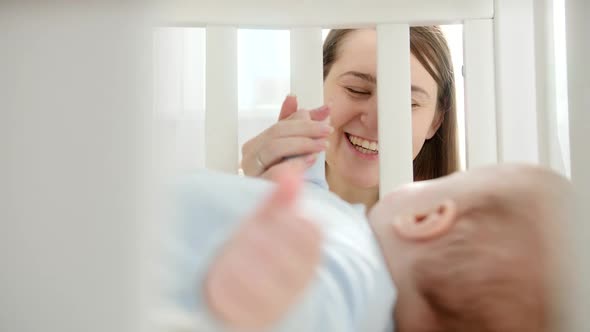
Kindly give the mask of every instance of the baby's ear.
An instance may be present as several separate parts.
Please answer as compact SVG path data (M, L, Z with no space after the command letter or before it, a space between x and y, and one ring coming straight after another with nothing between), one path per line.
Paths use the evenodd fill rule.
M444 235L450 231L456 222L457 218L457 207L455 201L450 198L440 203L432 206L426 212L416 212L409 214L399 216L394 220L393 225L394 230L400 238L412 241L425 241L435 239Z

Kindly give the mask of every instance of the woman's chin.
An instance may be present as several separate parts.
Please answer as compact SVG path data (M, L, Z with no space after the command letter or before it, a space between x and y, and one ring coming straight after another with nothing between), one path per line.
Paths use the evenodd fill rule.
M342 181L348 187L355 190L357 189L366 190L374 188L377 189L379 184L379 171L378 164L369 166L366 162L359 164L357 160L348 156L343 156L341 155L332 162L328 161L328 165L338 165L331 171L334 171L335 178L332 179L340 182ZM337 180L338 178L342 180Z
M377 189L379 184L379 178L372 176L367 176L366 174L371 172L363 171L357 171L359 172L351 173L346 175L347 182L352 186L356 188L363 189Z

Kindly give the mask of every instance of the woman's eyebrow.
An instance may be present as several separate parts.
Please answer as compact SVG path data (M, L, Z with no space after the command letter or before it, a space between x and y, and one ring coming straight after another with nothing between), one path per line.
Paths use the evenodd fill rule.
M423 94L426 98L430 98L430 96L427 91L423 88L419 86L413 85L411 85L411 92L414 93Z
M376 84L377 82L376 78L372 75L367 73L364 73L356 71L349 71L340 75L340 77L351 75L355 77L359 78L373 84Z

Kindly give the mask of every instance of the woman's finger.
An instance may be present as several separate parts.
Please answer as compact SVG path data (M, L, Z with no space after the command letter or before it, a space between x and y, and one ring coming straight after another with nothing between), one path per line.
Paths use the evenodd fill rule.
M327 140L323 138L315 139L300 137L288 137L273 140L269 142L261 148L258 154L258 160L264 167L265 171L276 164L282 162L284 158L322 152L327 148L328 144Z
M326 119L329 115L331 110L331 105L323 105L313 109L300 109L281 120L287 120L304 119L309 120L322 121Z
M298 104L297 99L295 95L288 95L283 102L281 108L279 116L279 121L287 118L297 111Z
M261 175L275 165L281 162L288 157L317 153L323 151L327 148L327 137L313 138L298 136L273 138L273 140L261 135L246 143L242 148L242 153L243 157L241 163L242 170L245 175L256 177Z
M329 123L323 120L330 114L330 108L327 104L312 110L305 110L293 111L297 106L297 101L295 96L288 96L283 103L281 110L281 118L285 118L266 130L262 133L246 142L242 147L242 154L241 167L244 174L248 176L259 176L277 163L282 161L284 157L319 152L308 139L322 139L327 137L333 130ZM302 143L292 146L292 140L282 141L281 140L289 137L307 139L307 143ZM284 147L279 146L283 143L288 144ZM282 143L276 143L277 139ZM315 122L312 118L319 120Z
M333 132L333 127L327 123L310 120L292 120L288 121L282 121L274 125L266 130L267 139L273 139L291 137L324 138Z
M330 104L314 109L309 112L311 120L318 121L323 121L327 119L330 114L331 108L332 110L332 106L333 105Z
M245 175L254 177L259 176L264 172L266 168L262 162L259 159L260 146L264 146L263 145L267 136L266 132L264 132L246 142L242 147L242 159L240 163L240 167Z

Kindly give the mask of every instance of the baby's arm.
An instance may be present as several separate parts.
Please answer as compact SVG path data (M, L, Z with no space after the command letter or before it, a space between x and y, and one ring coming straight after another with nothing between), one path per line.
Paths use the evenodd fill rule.
M245 218L239 229L226 244L218 257L213 263L204 284L206 301L212 313L231 328L257 331L271 326L281 319L293 305L313 279L321 257L321 234L318 226L297 214L295 203L301 184L294 176L287 175L278 180L278 187L256 210L252 215Z
M291 207L296 191L281 191L281 187L260 207L260 197L267 197L273 190L272 184L263 180L211 173L191 179L185 189L183 215L173 256L172 275L177 281L171 285L172 301L180 308L196 317L204 331L224 331L239 321L243 324L262 324L273 321L268 331L382 331L392 313L393 291L390 278L376 243L362 214L354 215L348 211L339 211L326 197L327 191L317 190L318 196L308 190L303 197L307 203L315 202L314 206L304 205L308 214L318 222L316 226L298 215L294 208L279 208L271 202L281 198L284 206ZM265 284L256 284L260 272L269 280L276 280L275 272L295 269L298 273L275 284L278 288L270 292ZM277 248L292 250L304 245L308 251L291 253L300 261L278 260L283 254ZM252 319L252 312L239 313L241 308L256 309L270 303L274 305L255 312L261 316ZM273 235L267 242L254 242L251 237L260 235L265 232ZM271 266L257 254L261 251L274 258L272 262L279 265ZM291 227L298 227L303 236L292 236L291 232L282 233ZM236 280L251 287L230 288ZM317 257L318 242L320 242L320 258ZM248 306L248 301L261 303ZM272 293L280 296L262 297ZM222 281L227 276L234 281ZM262 287L262 292L251 292ZM262 250L272 246L272 251ZM316 234L320 228L322 236ZM255 213L252 208L258 205ZM292 240L286 244L284 239Z

